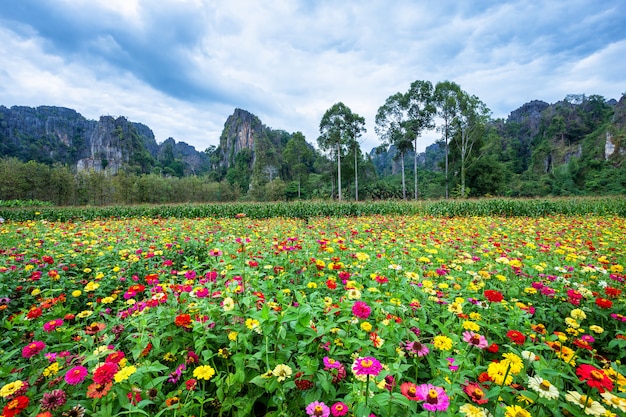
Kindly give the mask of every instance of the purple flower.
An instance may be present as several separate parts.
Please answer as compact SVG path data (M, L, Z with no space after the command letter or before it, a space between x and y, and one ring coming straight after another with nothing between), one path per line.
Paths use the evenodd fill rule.
M306 406L306 411L308 416L323 417L330 417L330 408L323 402L315 401Z
M489 346L489 344L484 336L475 333L471 331L464 331L463 334L463 340L468 343L472 346L475 346L480 349L483 349Z
M360 357L355 360L352 369L356 375L368 375L377 376L382 369L382 365L376 358L370 357Z
M415 395L423 401L422 406L425 410L432 411L444 411L448 408L450 403L449 398L442 387L434 386L430 384L422 384L417 387Z

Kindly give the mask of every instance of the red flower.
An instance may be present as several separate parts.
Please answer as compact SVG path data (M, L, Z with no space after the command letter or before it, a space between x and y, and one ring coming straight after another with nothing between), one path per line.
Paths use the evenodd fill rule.
M21 395L10 401L8 403L3 409L2 415L5 417L14 417L27 407L29 403L29 398L25 396Z
M499 349L499 347L496 343L492 343L486 350L491 353L498 353Z
M604 371L595 367L591 365L585 364L581 364L576 371L576 373L579 377L579 380L587 383L590 387L594 387L598 389L601 394L606 390L611 391L613 388L613 383L604 372Z
M478 404L484 404L488 402L488 400L485 396L484 388L480 385L474 382L471 382L466 385L463 385L463 390L470 398L474 402Z
M190 328L191 326L191 318L189 314L181 314L175 317L175 325L179 327Z
M595 304L602 309L609 309L611 308L613 303L609 300L601 297L597 297L595 301Z
M610 287L606 287L604 290L605 294L610 298L617 298L622 294L622 290L616 288Z
M485 290L484 293L485 297L491 302L498 303L502 301L504 297L503 296L501 292L494 290Z
M104 385L112 381L115 374L118 370L118 364L111 362L106 362L97 368L94 372L93 379L96 384Z
M404 382L400 387L402 395L404 395L407 399L415 401L421 401L424 399L417 395L417 385L411 382Z
M511 330L506 333L506 337L507 337L514 343L518 345L523 345L525 342L525 336L520 332L516 330Z

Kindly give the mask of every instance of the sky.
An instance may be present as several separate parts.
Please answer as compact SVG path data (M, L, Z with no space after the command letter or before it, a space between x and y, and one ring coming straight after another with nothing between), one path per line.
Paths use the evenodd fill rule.
M449 0L427 1L391 0L265 0L4 0L0 2L0 106L58 106L71 108L94 121L103 115L122 116L151 127L158 143L170 137L194 146L200 151L217 144L226 119L238 108L250 111L270 128L303 133L309 143L316 144L321 117L333 104L341 102L365 119L367 132L360 138L363 151L379 145L374 122L377 109L395 92L407 92L413 80L452 81L487 104L494 118L504 118L523 104L535 99L555 103L570 94L595 94L619 100L626 91L626 3L622 0L529 1L525 0ZM441 136L432 130L419 139L421 150Z

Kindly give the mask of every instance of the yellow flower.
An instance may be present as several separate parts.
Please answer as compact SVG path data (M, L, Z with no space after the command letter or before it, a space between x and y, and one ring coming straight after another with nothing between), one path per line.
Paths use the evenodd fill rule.
M60 368L60 367L59 363L55 362L45 368L42 374L47 377L55 375L59 372Z
M434 347L439 350L451 350L453 345L452 341L449 337L441 335L439 335L434 337L433 342Z
M7 384L6 384L0 388L0 397L5 398L12 395L17 391L24 385L22 381L18 380L17 381L11 382Z
M225 312L226 311L231 311L234 309L235 303L234 305L234 300L230 297L226 297L223 301L222 306Z
M498 385L509 385L513 382L513 378L511 374L508 370L509 364L505 364L502 362L491 362L488 367L487 372L490 378ZM504 378L506 374L506 379Z
M566 319L565 317L565 323L569 326L575 329L579 328L580 326L580 324L576 320L571 317L567 317Z
M280 382L284 381L287 378L291 377L292 373L292 368L287 365L283 364L278 364L274 369L272 372L273 375L277 377L277 381Z
M313 282L310 282L307 284L307 288L314 289L316 289L318 287L317 283Z
M170 362L174 362L176 359L176 357L170 352L168 352L164 355L163 360Z
M361 323L360 328L364 331L369 332L372 330L372 326L369 322L365 321Z
M251 330L257 330L260 324L260 323L258 320L250 318L247 318L245 322L246 327Z
M36 288L32 290L31 293L32 296L36 296L40 294L41 292L42 291L38 288Z
M531 414L527 411L521 407L516 405L510 405L512 406L507 406L505 410L505 417L531 417Z
M235 341L237 340L238 332L232 331L231 330L228 334L228 339L231 341Z
M467 417L487 417L491 415L486 409L472 405L473 404L463 404L459 409L459 411L465 415Z
M578 309L573 309L570 313L570 317L578 321L582 321L582 320L586 319L586 315L583 310L576 308Z
M448 305L447 310L451 313L456 314L460 314L463 312L463 308L461 304L454 302Z
M194 376L199 379L203 379L206 381L210 380L215 374L215 369L214 369L209 365L201 365L203 366L198 366L193 372L193 376Z
M82 291L78 290L74 290L71 294L74 298L79 297L82 293Z
M89 292L94 291L99 288L100 285L99 284L92 281L91 281L84 287L84 291L87 292Z
M600 334L604 332L604 329L601 327L596 325L592 325L588 328L592 331L597 334Z
M470 318L470 319L475 320L481 320L482 318L481 314L477 312L473 312L469 314Z
M476 332L480 331L480 326L474 322L467 320L463 322L463 328L466 330L468 330Z
M137 368L133 365L122 368L114 376L115 383L116 382L121 382L127 380L130 376L136 372Z
M510 370L509 372L516 375L519 374L524 367L523 361L520 357L513 353L504 353L503 355L504 359L500 362L507 365L510 364Z

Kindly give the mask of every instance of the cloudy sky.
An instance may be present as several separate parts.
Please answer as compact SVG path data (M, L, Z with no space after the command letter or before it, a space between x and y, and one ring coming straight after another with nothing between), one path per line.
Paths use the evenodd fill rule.
M453 81L485 102L495 117L507 117L510 112L533 98L556 103L568 94L596 94L617 99L626 91L626 8L623 0L511 1L307 0L157 0L5 0L0 2L0 105L52 105L72 108L91 120L104 115L123 116L151 127L159 143L170 137L203 150L217 143L226 118L238 107L257 115L266 126L291 132L302 131L309 142L316 143L321 115L334 104L341 101L367 120L367 132L361 140L365 151L379 144L374 128L375 113L389 95L406 91L414 80ZM438 136L432 131L421 140L424 147Z

